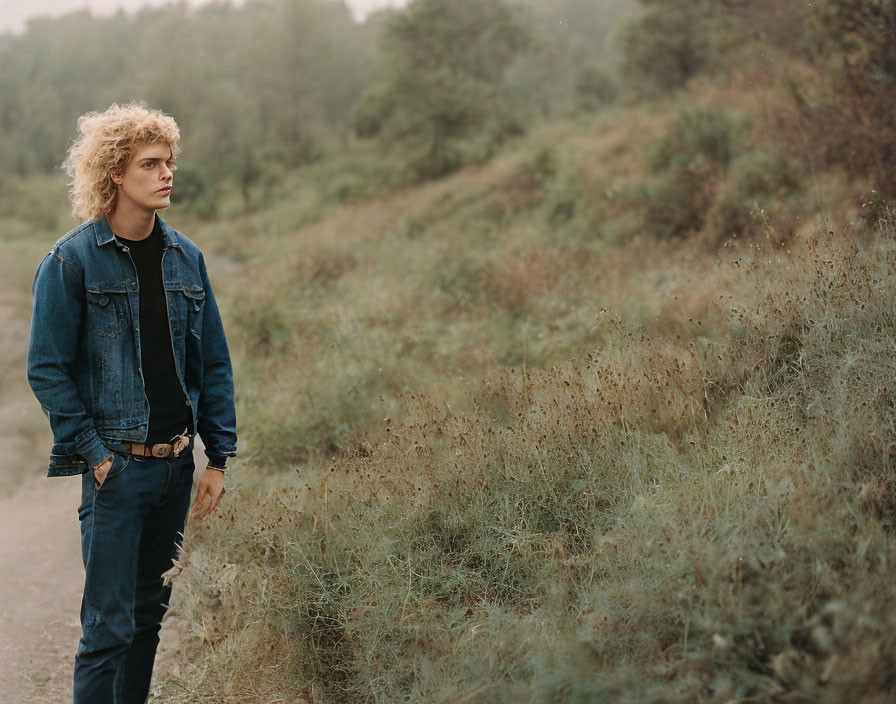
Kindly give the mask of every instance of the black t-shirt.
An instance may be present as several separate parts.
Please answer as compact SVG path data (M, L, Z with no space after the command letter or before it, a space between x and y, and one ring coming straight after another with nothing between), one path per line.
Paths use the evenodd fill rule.
M166 298L162 280L162 263L163 242L160 224L157 218L155 226L150 236L143 240L137 241L116 237L119 243L128 248L136 268L139 286L139 328L142 370L144 386L150 409L149 427L146 443L151 444L170 441L173 436L181 433L186 429L192 430L192 417L175 366Z

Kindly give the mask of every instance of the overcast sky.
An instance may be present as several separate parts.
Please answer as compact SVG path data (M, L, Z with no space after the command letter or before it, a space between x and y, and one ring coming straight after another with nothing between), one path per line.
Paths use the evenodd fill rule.
M86 8L97 14L110 14L122 8L128 11L133 11L142 6L150 5L157 6L168 4L176 0L0 0L0 32L22 32L27 18L37 16L55 16ZM363 17L372 10L392 5L403 5L405 0L345 0L359 19ZM188 0L192 6L201 4L204 0Z

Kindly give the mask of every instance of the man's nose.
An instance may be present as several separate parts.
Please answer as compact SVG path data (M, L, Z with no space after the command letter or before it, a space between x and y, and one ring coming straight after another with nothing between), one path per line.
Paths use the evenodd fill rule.
M173 172L167 164L163 164L163 165L160 177L163 180L169 180L173 177Z

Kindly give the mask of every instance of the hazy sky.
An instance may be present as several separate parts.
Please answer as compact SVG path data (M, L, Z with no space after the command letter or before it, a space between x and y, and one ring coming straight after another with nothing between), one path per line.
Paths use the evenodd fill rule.
M56 16L77 10L88 8L96 14L112 14L120 8L131 11L146 5L159 6L167 4L176 0L0 0L0 32L22 32L27 18L42 15ZM405 0L345 0L358 18L362 18L372 10L391 5L403 5ZM188 0L191 5L201 4L204 0Z

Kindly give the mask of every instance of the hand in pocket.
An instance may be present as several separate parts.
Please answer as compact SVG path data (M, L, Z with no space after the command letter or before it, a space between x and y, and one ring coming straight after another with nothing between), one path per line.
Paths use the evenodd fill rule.
M114 456L110 456L97 467L93 469L95 479L100 486L103 484L111 468L114 461Z

